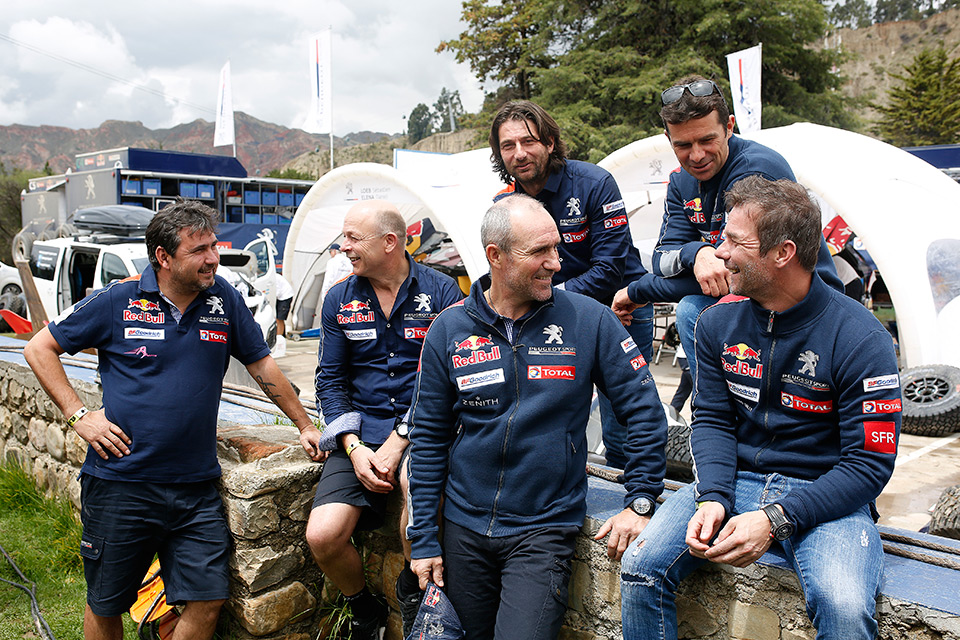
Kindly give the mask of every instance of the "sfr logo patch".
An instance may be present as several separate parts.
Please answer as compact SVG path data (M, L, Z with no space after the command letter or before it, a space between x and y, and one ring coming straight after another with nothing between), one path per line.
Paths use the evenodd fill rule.
M880 421L864 421L865 441L865 450L868 451L889 454L896 454L896 431L894 422Z

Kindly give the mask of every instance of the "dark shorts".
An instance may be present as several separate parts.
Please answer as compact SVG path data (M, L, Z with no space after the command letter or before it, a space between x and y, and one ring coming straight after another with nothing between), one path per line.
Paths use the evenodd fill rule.
M380 528L384 522L389 494L374 493L365 488L358 479L350 460L341 448L331 452L324 464L313 502L312 508L331 503L347 504L364 508L355 530L368 531Z
M292 297L284 300L277 300L276 305L276 316L278 320L286 320L290 310L292 301Z
M83 536L81 545L87 589L87 602L95 614L106 617L117 616L128 610L136 600L138 590L155 554L159 556L167 601L172 604L225 599L229 597L228 579L229 533L224 516L222 502L213 481L181 484L163 484L111 481L84 474L81 479Z

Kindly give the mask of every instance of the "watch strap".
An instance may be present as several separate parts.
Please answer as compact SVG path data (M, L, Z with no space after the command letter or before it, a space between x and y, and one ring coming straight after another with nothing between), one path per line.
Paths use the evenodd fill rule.
M81 406L72 416L68 418L67 423L68 427L72 428L81 419L89 412L85 406Z

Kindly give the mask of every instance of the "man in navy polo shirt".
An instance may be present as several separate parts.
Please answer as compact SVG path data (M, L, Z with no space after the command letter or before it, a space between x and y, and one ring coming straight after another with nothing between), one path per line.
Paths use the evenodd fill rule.
M215 273L219 262L216 234L217 212L197 202L179 201L153 216L145 235L150 265L139 277L113 283L81 301L72 313L43 328L24 349L24 356L48 394L89 446L82 470L83 536L81 547L88 589L84 625L85 639L121 640L123 632L121 614L135 602L139 585L155 554L160 556L168 603L186 605L174 633L174 639L211 638L228 591L229 535L215 481L221 474L216 451L216 427L222 383L231 355L244 364L263 390L298 426L302 446L315 461L326 457L319 447L320 436L271 356L260 330L238 292ZM68 379L58 356L92 347L97 349L103 389L103 409L87 411Z
M495 202L513 193L523 193L540 201L556 223L561 240L558 250L562 267L553 277L553 284L559 288L591 297L609 306L617 290L645 274L628 226L627 212L618 186L610 173L595 165L565 158L567 151L556 122L541 106L529 101L512 101L500 108L492 123L489 140L494 168L508 186L495 197ZM627 428L618 422L611 404L603 393L599 398L603 440L608 464L622 469L628 460L623 448ZM652 354L653 306L647 305L633 309L621 319L645 360L649 360Z
M387 609L384 600L367 589L360 556L350 540L355 530L372 530L382 525L387 496L399 480L405 485L406 473L397 473L408 442L404 416L410 405L420 352L429 325L444 308L459 301L463 297L454 279L414 262L406 253L406 225L396 206L384 201L364 201L351 208L344 219L342 250L353 264L353 274L330 288L322 306L322 336L316 380L317 400L327 425L321 447L332 452L321 477L305 535L316 563L350 602L352 638L374 638L385 624ZM397 589L405 624L412 625L420 595L418 580L406 567L397 580ZM409 544L403 534L401 540L409 560ZM401 526L407 521L402 512Z

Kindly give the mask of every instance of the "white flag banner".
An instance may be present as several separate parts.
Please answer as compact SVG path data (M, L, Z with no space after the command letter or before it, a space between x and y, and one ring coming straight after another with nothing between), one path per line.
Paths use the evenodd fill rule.
M726 55L727 61L735 116L740 134L761 130L761 43L753 47Z
M332 74L331 63L332 55L331 51L332 29L327 29L316 34L311 38L309 50L309 60L311 91L311 101L308 114L303 129L312 133L332 133L332 85L331 78Z
M230 62L229 61L221 68L214 141L213 147L235 144L234 113L232 101L232 96Z

